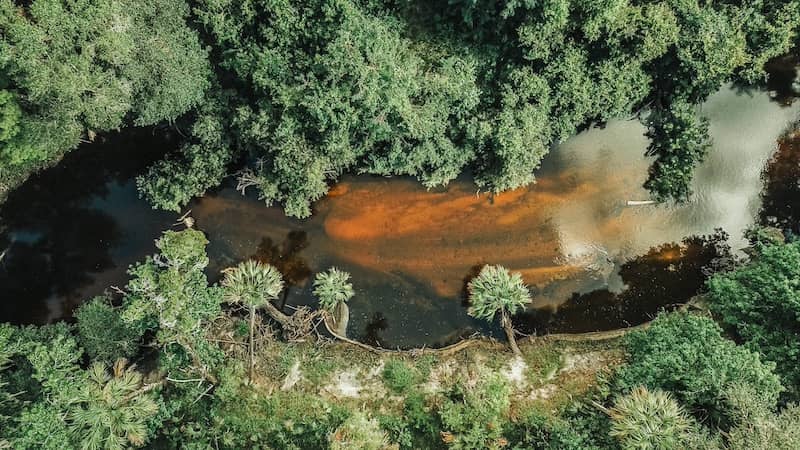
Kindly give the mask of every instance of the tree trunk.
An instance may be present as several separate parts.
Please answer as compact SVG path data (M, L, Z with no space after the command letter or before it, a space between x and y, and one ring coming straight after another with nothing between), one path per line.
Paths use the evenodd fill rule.
M514 329L513 329L510 317L509 317L507 312L504 309L501 314L501 324L507 336L508 341L511 348L515 356L521 357L522 354L516 342Z
M336 326L336 331L340 336L346 337L348 322L349 324L349 307L344 302L340 302L336 307L333 314L334 318L334 322Z
M250 361L249 370L249 379L251 384L253 383L254 371L255 364L254 351L254 334L255 320L256 310L255 306L251 305L250 308L250 316L249 339L249 357Z
M291 320L289 316L285 314L276 307L270 302L266 302L264 306L268 313L272 318L278 322L285 328L289 326L291 322Z

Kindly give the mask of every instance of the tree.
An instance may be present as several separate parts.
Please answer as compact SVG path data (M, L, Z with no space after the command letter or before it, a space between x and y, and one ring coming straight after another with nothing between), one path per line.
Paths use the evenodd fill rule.
M796 404L789 404L781 410L776 412L774 406L765 401L757 391L746 385L733 385L728 390L727 397L735 412L734 417L737 425L727 433L728 449L733 450L748 450L752 449L769 450L778 450L800 448L800 407Z
M333 312L336 307L349 301L354 295L353 285L349 280L351 275L334 267L326 271L317 274L314 281L314 289L313 293L319 298L320 305L329 312Z
M12 415L16 410L18 406L14 393L10 393L5 371L9 366L16 350L13 344L13 338L14 330L12 326L8 324L0 324L0 430L7 430L11 429L12 420ZM8 437L7 432L0 432L0 449L10 448L10 443L5 439Z
M11 92L18 107L10 113L21 118L11 137L0 135L0 142L7 140L0 150L0 197L4 197L7 189L19 183L31 172L53 162L78 145L82 137L91 140L95 133L116 129L125 124L152 125L165 120L172 121L200 103L209 84L211 73L205 50L201 47L197 33L186 25L189 7L185 1L159 0L35 0L28 2L1 0L0 5L0 85L5 98ZM7 98L0 101L5 123L9 113Z
M196 113L189 138L182 146L177 155L171 155L154 163L145 174L138 177L136 181L140 196L146 199L153 207L178 212L193 196L201 196L206 190L219 184L228 173L229 166L235 155L231 140L229 118L226 117L226 95L214 89L206 98Z
M355 449L366 450L388 450L392 448L399 448L396 446L390 446L388 436L380 427L378 421L369 418L363 413L357 412L353 414L329 436L330 450L337 450Z
M224 297L227 302L244 304L249 310L250 319L249 336L249 378L252 383L255 368L254 343L255 315L258 308L265 307L269 310L271 315L283 324L288 323L288 318L269 302L277 299L284 286L281 274L273 266L253 260L248 260L233 268L227 269L222 284L224 288Z
M708 281L708 296L710 308L725 327L733 332L753 351L761 353L765 359L774 362L791 395L796 399L800 390L800 296L800 241L785 243L756 243L753 256L751 261L731 272L717 274Z
M349 309L346 303L354 296L353 284L349 281L351 275L334 267L326 271L317 274L314 281L314 289L313 293L319 298L320 305L324 310L333 315L337 328L339 334L345 335L348 321L349 321Z
M630 332L624 338L624 344L628 354L628 363L615 374L613 385L618 392L629 392L641 384L651 390L657 389L668 392L697 417L706 417L714 424L718 424L724 428L731 425L732 408L726 400L726 390L733 384L745 384L758 391L766 402L775 405L783 388L774 372L774 364L762 362L757 354L723 337L721 328L711 318L685 313L661 313L647 328Z
M149 433L147 423L158 413L158 405L145 393L153 387L142 384L142 375L130 367L126 367L127 361L121 358L114 364L112 374L108 373L104 364L96 362L89 368L86 379L68 412L67 417L68 426L79 448L91 450L121 450L132 446L141 448L147 441Z
M208 242L204 234L199 230L188 229L183 231L167 231L155 242L160 254L146 258L144 262L132 266L129 271L131 279L126 286L122 310L122 319L131 330L140 335L150 331L155 332L155 342L165 351L163 355L179 364L184 355L188 355L194 368L207 377L213 377L209 371L209 366L219 363L221 355L218 347L208 340L208 326L221 315L222 289L216 286L209 286L204 270L209 262L205 249Z
M351 169L378 174L406 174L418 177L426 186L442 185L455 178L473 159L476 148L469 134L477 131L476 109L482 95L477 85L477 63L471 55L448 51L436 57L427 57L428 47L433 51L438 45L422 43L419 49L406 35L403 20L386 14L374 14L356 1L315 0L299 4L255 0L247 2L202 0L196 8L198 22L208 33L224 73L223 80L231 80L239 93L224 114L232 119L236 150L249 156L252 163L242 178L242 187L254 186L265 203L282 202L288 215L305 217L311 214L310 203L322 197L328 190L328 181Z
M499 313L501 318L501 324L505 332L512 350L516 356L521 356L521 351L517 345L511 320L511 316L522 310L532 301L530 294L519 273L512 274L506 269L500 266L487 265L483 267L478 276L468 283L470 306L467 313L474 317L490 321Z
M635 388L629 393L616 399L612 408L607 410L612 422L610 435L619 441L623 449L629 450L646 449L670 450L674 449L685 448L690 435L696 425L691 418L669 394L658 390L650 391L644 387L640 386Z
M141 337L123 321L119 311L111 304L109 299L105 297L96 297L82 305L73 313L76 319L79 342L89 356L96 361L102 361L110 364L118 359L133 356L138 349L138 341Z
M708 129L709 125L706 119L698 116L697 108L686 100L678 98L667 108L654 110L647 120L648 130L647 135L651 140L646 154L658 157L650 170L649 177L645 185L659 201L671 198L681 201L689 198L691 194L691 182L694 168L704 157L711 145Z
M122 359L114 365L113 376L107 373L105 364L95 361L87 371L80 366L84 355L73 335L74 328L63 324L38 327L15 328L0 325L0 343L7 355L0 351L0 365L4 355L13 357L13 367L0 367L0 376L8 375L9 385L13 384L19 400L13 399L14 416L3 427L2 432L14 449L120 449L144 445L152 434L151 421L159 410L157 404L147 393L159 384L143 385L141 375L131 367L125 368L126 361ZM0 378L0 424L6 406L2 402L2 385L4 380Z

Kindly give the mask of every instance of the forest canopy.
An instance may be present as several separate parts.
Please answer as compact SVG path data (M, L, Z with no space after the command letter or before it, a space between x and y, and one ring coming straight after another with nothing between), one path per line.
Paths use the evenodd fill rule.
M145 126L174 120L201 103L213 77L206 51L201 46L197 33L188 28L186 21L189 11L187 4L170 0L41 0L19 3L9 0L1 0L0 5L0 170L0 192L3 196L31 172L54 163L66 152L99 133L130 125Z
M635 116L641 118L652 141L646 153L655 156L646 186L658 200L689 198L692 171L710 144L708 125L697 106L728 81L750 86L764 81L763 63L788 51L797 40L799 1L745 1L509 0L505 1L315 0L292 2L269 0L124 1L36 0L29 3L1 0L0 5L0 177L5 192L32 171L58 160L65 152L96 133L125 126L178 121L188 134L180 153L167 155L138 180L141 192L155 207L177 210L191 198L220 183L226 175L237 173L241 188L253 187L264 201L282 203L290 216L310 216L310 203L326 194L329 184L344 172L416 176L426 187L441 186L467 170L480 188L497 192L532 183L536 169L551 147L591 124Z

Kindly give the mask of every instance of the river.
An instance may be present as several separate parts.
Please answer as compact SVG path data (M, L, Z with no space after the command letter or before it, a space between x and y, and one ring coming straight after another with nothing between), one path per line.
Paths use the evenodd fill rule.
M243 196L227 185L193 201L187 208L210 240L210 278L217 281L221 270L251 256L278 266L288 280L283 305L314 304L310 283L314 273L334 265L351 273L355 288L348 334L356 339L387 347L441 346L476 332L500 336L498 327L469 318L465 306L464 284L484 263L499 264L522 273L535 298L533 308L514 319L517 327L527 333L596 331L634 325L697 294L709 267L746 246L743 231L757 221L798 231L800 138L785 133L799 116L800 104L784 91L742 91L728 87L713 95L701 108L710 121L714 145L706 161L695 172L693 201L682 205L627 206L627 201L648 199L642 187L650 161L643 155L648 142L638 121L616 121L583 132L555 148L544 160L535 185L498 195L479 193L466 175L442 189L428 191L412 179L345 175L332 189L330 195L314 205L314 216L305 220L288 219L279 207L266 207L252 196ZM6 249L0 264L0 322L42 323L68 317L75 306L112 286L124 287L127 267L155 250L153 242L165 228L182 229L176 222L180 214L153 211L137 196L134 179L154 158L179 144L169 130L137 129L108 135L69 154L58 166L34 176L10 196L0 211L0 248Z

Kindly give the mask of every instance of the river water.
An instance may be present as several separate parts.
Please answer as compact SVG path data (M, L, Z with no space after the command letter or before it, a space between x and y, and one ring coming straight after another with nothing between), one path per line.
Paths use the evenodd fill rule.
M228 186L209 193L186 207L210 240L210 278L218 281L220 270L251 257L276 265L288 280L283 305L314 304L310 283L314 273L335 266L351 272L356 293L350 304L349 336L386 347L440 346L475 332L501 336L496 326L473 320L466 314L464 284L484 264L501 264L522 274L534 293L534 307L514 319L518 328L527 333L596 331L634 325L652 317L660 308L675 306L696 294L703 284L707 267L744 246L743 230L758 221L797 231L800 195L799 137L785 134L799 117L800 107L784 90L746 92L726 87L703 104L703 113L710 119L714 148L695 174L693 201L683 205L627 206L626 201L648 199L642 187L650 161L642 156L648 143L637 121L614 121L571 138L547 156L533 186L498 195L480 194L466 176L444 189L428 191L408 178L345 176L315 208L312 218L298 221ZM137 196L133 178L161 153L178 145L169 132L147 129L109 135L68 155L59 165L34 177L12 194L0 212L0 248L6 249L0 264L0 321L40 323L67 317L75 306L112 286L124 287L127 267L155 250L153 242L165 228L181 229L175 223L180 214L153 211Z

